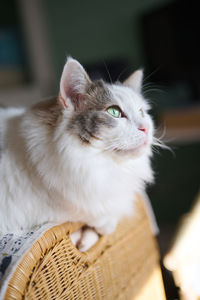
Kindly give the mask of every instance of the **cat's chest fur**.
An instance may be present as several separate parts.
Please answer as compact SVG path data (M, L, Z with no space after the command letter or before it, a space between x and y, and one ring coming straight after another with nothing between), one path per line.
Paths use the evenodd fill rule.
M94 217L104 215L105 213L110 215L118 213L121 211L127 212L130 207L130 194L133 199L133 190L137 191L137 184L140 185L140 181L137 177L137 183L135 182L134 173L133 171L129 170L128 165L127 166L120 162L117 162L101 155L97 154L91 155L90 153L86 154L80 153L80 155L77 159L73 159L69 162L65 188L64 189L67 199L73 199L73 203L77 208L77 210L81 208L82 212L89 215L93 214ZM127 204L129 208L124 208Z
M143 187L143 180L144 174L138 175L146 165L147 162L142 160L128 161L125 163L119 159L111 158L105 154L101 153L95 149L91 150L87 145L80 147L70 136L66 136L65 153L50 153L46 150L46 156L40 159L40 164L37 164L39 173L43 171L42 177L44 181L43 183L46 188L51 187L55 192L57 198L56 202L61 204L60 209L66 211L66 218L71 221L76 221L89 222L89 219L102 218L103 216L114 215L119 217L122 214L127 214L131 211L134 194ZM44 150L39 147L43 154Z

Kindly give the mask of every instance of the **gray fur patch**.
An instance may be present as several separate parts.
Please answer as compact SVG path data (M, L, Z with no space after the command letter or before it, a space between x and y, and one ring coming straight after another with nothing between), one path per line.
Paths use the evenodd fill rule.
M76 113L70 121L68 128L71 132L79 137L82 141L86 143L90 143L91 138L99 139L100 134L103 128L111 128L114 126L115 120L110 117L103 112L99 111L86 111L88 112Z
M67 129L79 137L82 141L86 143L90 143L91 138L99 139L100 134L103 128L110 128L114 126L115 120L106 114L105 111L109 106L113 105L113 102L111 94L109 90L103 81L99 80L100 81L93 82L88 88L87 92L85 96L84 107L83 105L81 111L76 111L70 121Z
M87 96L86 102L87 110L93 109L98 110L104 110L109 106L113 104L113 101L112 96L108 88L104 82L102 81L104 80L97 80L99 81L92 82L87 91L86 98Z
M57 125L57 121L62 112L62 108L59 102L56 98L54 98L44 101L41 102L35 105L31 108L32 113L34 113L38 118L43 123L51 127L55 127Z
M79 108L74 111L73 115L69 121L67 128L67 130L78 137L82 142L86 143L90 143L91 139L94 138L99 139L99 137L103 128L110 128L114 126L116 121L105 112L108 107L114 104L111 93L105 83L101 80L93 82L89 85L83 99L79 100L82 101L78 107ZM31 112L35 114L42 123L46 125L50 128L55 128L58 123L59 117L62 113L62 107L57 99L54 98L49 100L41 102L37 104L31 108Z

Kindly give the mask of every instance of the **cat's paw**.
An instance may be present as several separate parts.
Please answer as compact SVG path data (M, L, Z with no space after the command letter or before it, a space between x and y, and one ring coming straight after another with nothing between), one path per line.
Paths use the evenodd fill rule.
M82 229L79 229L79 230L71 234L70 237L73 244L77 247L77 245L78 243L81 238L82 233Z
M98 233L93 229L88 227L85 227L71 234L70 237L73 243L77 248L79 251L83 252L87 251L98 241L99 237Z
M78 246L79 251L84 252L88 250L98 241L99 237L98 233L93 229L88 227L87 228L83 230L81 238L79 241Z
M115 220L110 220L108 221L103 224L99 226L95 226L96 231L101 235L107 235L113 233L115 230L117 225L117 221Z

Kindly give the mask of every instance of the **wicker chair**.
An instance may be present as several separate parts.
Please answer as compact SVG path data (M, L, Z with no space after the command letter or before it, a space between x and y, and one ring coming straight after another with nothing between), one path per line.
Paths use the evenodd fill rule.
M159 264L159 256L156 242L151 229L142 197L137 200L137 213L135 217L122 220L114 234L107 236L101 237L97 244L91 248L88 252L82 253L78 251L72 243L69 234L79 229L81 224L66 223L58 226L53 227L44 233L42 237L37 240L23 258L10 279L5 295L5 299L26 299L30 300L37 299L79 299L114 299L161 300L165 298Z

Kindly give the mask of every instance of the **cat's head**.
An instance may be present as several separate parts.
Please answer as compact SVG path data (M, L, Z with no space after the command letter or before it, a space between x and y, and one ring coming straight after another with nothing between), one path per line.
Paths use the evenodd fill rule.
M143 72L139 70L133 73L124 83L108 84L101 80L92 82L84 69L79 62L71 58L68 58L61 77L59 99L63 109L63 115L68 118L67 127L68 132L80 141L84 147L89 146L115 155L126 156L137 156L151 153L151 147L153 139L153 123L151 118L148 113L149 105L142 95L141 90L143 76Z

